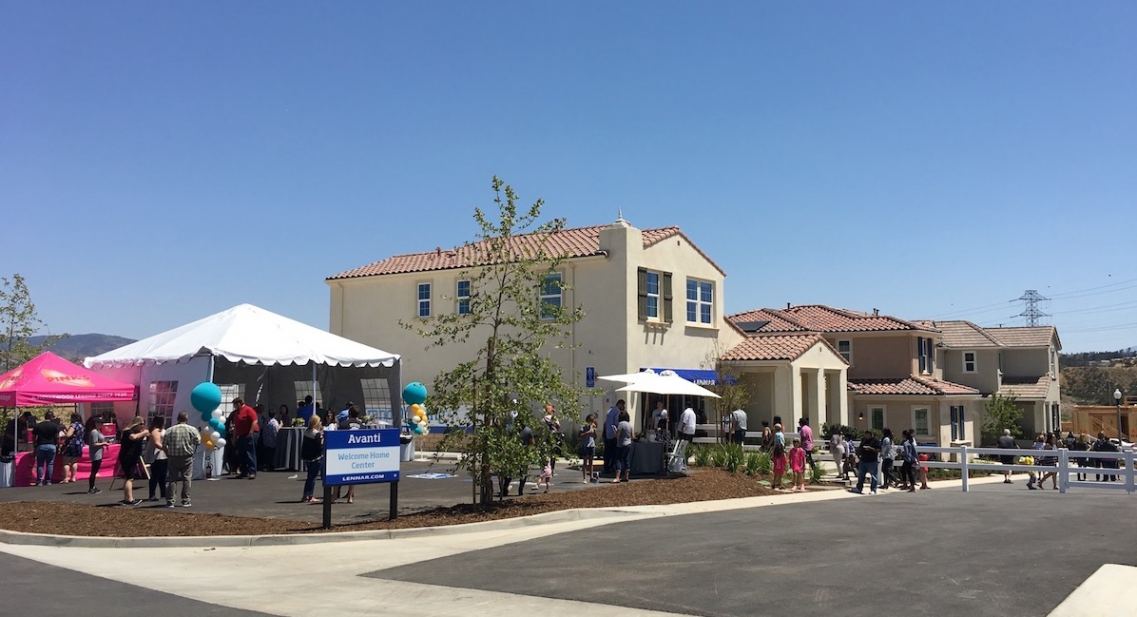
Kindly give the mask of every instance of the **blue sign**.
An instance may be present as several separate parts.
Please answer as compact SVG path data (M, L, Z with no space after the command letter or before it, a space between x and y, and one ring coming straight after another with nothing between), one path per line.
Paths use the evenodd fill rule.
M586 368L586 388L594 388L596 384L596 372L595 367L590 366Z
M399 429L368 429L364 430L333 430L325 431L324 483L328 485L339 485L395 482L399 481L400 448Z

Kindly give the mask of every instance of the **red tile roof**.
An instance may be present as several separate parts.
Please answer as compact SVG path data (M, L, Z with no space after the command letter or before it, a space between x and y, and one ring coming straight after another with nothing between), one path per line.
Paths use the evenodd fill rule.
M428 252L399 255L394 256L330 276L327 280L465 268L487 264L482 254L486 241L467 244L453 249L438 249ZM546 253L564 258L578 258L603 254L599 244L599 232L607 226L606 225L564 229L551 234L524 234L513 237L511 249L522 255L537 250L543 235L547 235L545 246ZM676 226L642 230L643 246L647 248L671 237L681 237L721 272L723 271Z
M939 330L929 325L920 324L899 319L886 315L863 313L821 305L800 305L781 309L761 309L736 314L727 318L736 324L751 321L771 321L759 332L779 332L808 331L828 333L892 331L921 331L938 332Z
M832 349L822 336L810 332L809 334L771 335L757 335L748 337L723 355L722 359L728 361L740 361L795 360L814 346L819 343L823 344ZM840 355L834 350L834 355Z
M931 396L954 395L979 395L979 390L963 385L926 377L906 377L902 378L870 379L851 379L848 383L848 389L855 394L874 395L926 395Z
M1012 397L1022 399L1045 399L1049 393L1050 381L1049 374L1037 377L1003 377L1001 386L998 391L998 395L1004 397Z

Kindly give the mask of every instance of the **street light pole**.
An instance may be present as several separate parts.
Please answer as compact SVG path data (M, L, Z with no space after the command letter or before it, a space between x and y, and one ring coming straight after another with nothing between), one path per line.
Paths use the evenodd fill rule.
M1117 417L1117 426L1119 443L1118 446L1121 447L1124 439L1122 431L1121 412L1122 391L1116 388L1113 394L1115 401Z

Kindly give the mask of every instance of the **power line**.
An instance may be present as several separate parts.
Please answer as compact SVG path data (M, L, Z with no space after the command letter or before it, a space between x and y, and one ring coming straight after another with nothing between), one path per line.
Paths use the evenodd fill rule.
M1049 298L1044 297L1035 290L1031 289L1024 292L1022 296L1010 302L1021 301L1025 303L1024 310L1020 313L1010 317L1024 317L1030 327L1038 326L1040 318L1052 316L1041 311L1039 304L1043 301L1049 300Z
M1111 287L1133 283L1137 283L1137 279L1128 279L1130 280L1119 281L1098 286L1077 290L1073 290L1065 292L1054 293L1050 294L1052 298L1065 298L1070 297L1076 294L1104 289ZM1103 293L1111 293L1114 291L1121 291L1119 290L1111 290Z
M1062 311L1055 311L1053 315L1078 314L1112 312L1118 310L1124 310L1130 308L1137 308L1137 301L1130 300L1130 301L1106 305L1102 305L1091 307L1087 307Z

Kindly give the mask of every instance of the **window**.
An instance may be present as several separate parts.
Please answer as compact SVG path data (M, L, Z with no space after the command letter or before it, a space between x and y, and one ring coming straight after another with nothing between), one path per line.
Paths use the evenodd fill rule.
M870 407L870 428L877 431L885 429L885 407Z
M965 406L950 406L951 438L954 441L962 441L966 439L965 428Z
M227 415L232 410L231 401L237 398L244 398L244 384L218 384L221 394L221 399L222 403L220 407L222 413Z
M562 275L556 272L552 272L545 275L542 282L540 290L540 315L542 319L553 319L559 316L562 306Z
M1051 417L1052 423L1051 430L1059 430L1061 426L1061 422L1060 403L1052 403L1051 406Z
M853 354L852 347L852 341L848 340L839 340L837 343L837 349L840 354L851 367L852 365Z
M1052 380L1057 379L1057 362L1058 364L1057 354L1055 350L1051 349L1049 353L1049 375Z
M930 435L930 412L928 408L913 408L913 426L917 435L922 435L926 436Z
M708 325L712 324L714 287L712 282L688 278L686 291L687 303L686 313L688 322Z
M470 303L471 299L471 285L469 280L458 280L456 286L456 313L459 315L469 315L471 311Z
M391 396L388 381L380 378L364 378L360 379L366 414L371 420L393 426L397 426L393 416Z
M313 396L315 404L322 406L322 394L318 391L313 394L313 382L310 380L294 381L294 387L296 394L297 401L302 401L308 396Z
M658 272L648 271L646 277L646 297L647 301L646 308L646 317L649 319L659 319L660 291L660 276Z
M963 352L963 372L968 373L976 373L977 367L976 352L969 351L967 352Z
M417 317L424 318L430 317L431 313L431 283L427 282L417 284Z
M176 397L178 381L155 381L149 383L149 397L148 418L163 417L167 420L167 426L172 418L176 401Z
M90 407L90 413L91 417L100 418L108 414L111 416L115 416L114 403L108 402L102 402L100 403L92 403Z
M931 373L933 369L933 363L931 359L932 347L931 343L933 339L922 337L918 337L917 342L919 362L919 371L922 373Z

